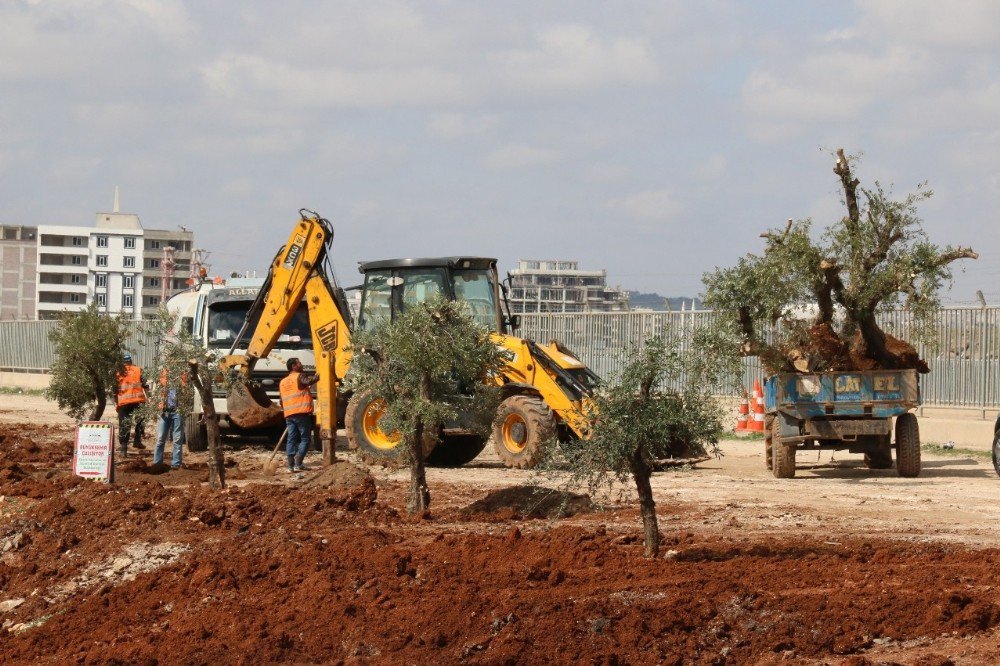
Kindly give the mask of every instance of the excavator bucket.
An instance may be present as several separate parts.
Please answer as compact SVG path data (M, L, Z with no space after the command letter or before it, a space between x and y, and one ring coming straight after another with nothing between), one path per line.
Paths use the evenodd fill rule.
M238 427L250 429L278 425L283 422L283 412L281 408L273 403L264 390L258 384L248 383L234 385L227 396L227 405L229 420Z

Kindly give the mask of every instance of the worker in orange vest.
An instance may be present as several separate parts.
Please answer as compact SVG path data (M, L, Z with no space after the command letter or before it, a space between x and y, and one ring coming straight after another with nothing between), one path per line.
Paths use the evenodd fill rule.
M147 402L146 391L146 384L141 367L132 364L132 356L130 352L125 352L123 356L124 366L124 371L117 375L118 389L115 398L115 403L119 421L119 439L120 449L123 456L127 455L128 443L134 427L134 448L139 449L146 448L142 442L144 431L144 422L142 418L133 415L141 406Z
M311 434L313 427L313 402L309 387L319 381L319 374L309 377L303 373L303 365L297 357L289 358L286 365L289 373L279 384L281 403L286 422L286 450L289 472L299 472L308 470L303 463L304 457L309 447Z
M178 470L182 464L182 452L184 441L183 418L183 412L180 406L181 392L187 385L187 373L183 372L180 377L168 386L168 377L167 368L162 368L159 383L159 400L158 404L159 414L157 426L157 441L154 449L153 464L159 464L163 462L166 439L169 433L172 439L172 456L171 469Z

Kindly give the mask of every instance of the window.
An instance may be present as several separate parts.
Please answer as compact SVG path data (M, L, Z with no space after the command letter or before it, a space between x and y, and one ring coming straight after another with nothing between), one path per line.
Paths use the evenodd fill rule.
M75 303L79 303L81 299L81 298L80 294L75 293L71 293L73 294L70 294L70 302Z
M96 255L96 265L99 267L108 267L108 255Z
M149 279L149 286L154 287L160 286L160 278L155 278L155 277Z
M123 283L122 287L125 289L129 289L133 288L133 275L124 275L123 278Z
M156 259L150 259L148 263L149 263L148 268L159 268L160 266L160 260Z
M160 249L161 247L161 241L159 240L151 240L150 243L150 248L153 249Z
M123 258L123 264L124 268L135 268L135 257L127 256Z
M96 302L98 306L106 306L106 294L102 293L98 293L96 296Z
M152 306L158 305L159 301L159 297L153 296L149 296L151 297L147 297L147 305Z
M101 248L108 247L108 237L103 235L98 235L96 241L96 246Z
M70 276L70 282L73 284L80 284L81 282L81 276L76 274Z
M125 237L124 241L124 245L125 249L134 249L136 246L136 241L135 237Z
M106 288L107 284L107 274L99 274L95 276L95 287L102 287Z
M122 304L123 308L133 308L133 295L129 294L124 294L122 297Z
M83 244L83 238L74 236L72 239L72 245L75 246L82 246Z
M75 255L71 257L71 263L74 265L82 265L82 257L77 255Z

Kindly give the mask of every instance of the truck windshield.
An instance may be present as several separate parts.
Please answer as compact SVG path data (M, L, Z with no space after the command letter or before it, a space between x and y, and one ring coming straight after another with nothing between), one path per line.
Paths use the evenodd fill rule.
M497 330L497 314L495 296L496 291L490 271L477 269L475 270L454 270L454 286L455 298L468 304L470 313L478 323L492 330Z
M210 348L230 348L242 326L251 303L250 301L240 302L220 303L213 305L209 310L207 330L208 338L207 343ZM307 306L303 303L300 304L284 332L278 339L277 347L288 349L313 348ZM246 348L250 333L257 325L259 316L255 316L252 320L240 348Z

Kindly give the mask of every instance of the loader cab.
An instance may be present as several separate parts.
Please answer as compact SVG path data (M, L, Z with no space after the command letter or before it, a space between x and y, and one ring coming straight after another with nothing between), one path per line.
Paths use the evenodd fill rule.
M439 297L466 303L475 319L492 331L505 332L510 323L501 310L501 292L497 274L496 259L476 257L444 257L385 260L359 263L359 270L364 276L358 325L363 330L369 330L380 320L392 320L409 306Z

